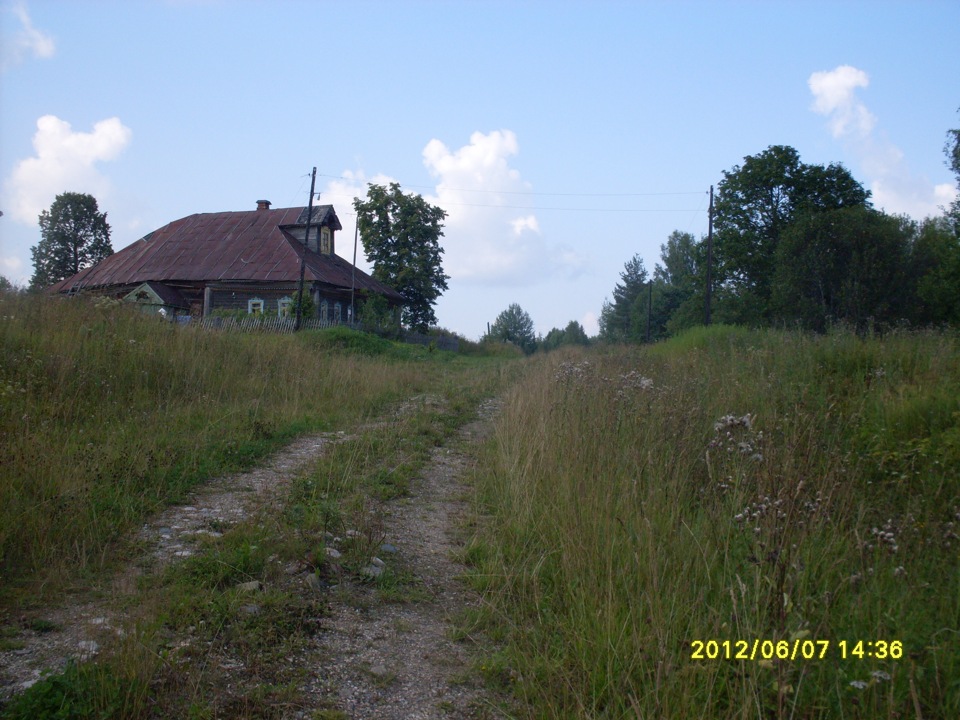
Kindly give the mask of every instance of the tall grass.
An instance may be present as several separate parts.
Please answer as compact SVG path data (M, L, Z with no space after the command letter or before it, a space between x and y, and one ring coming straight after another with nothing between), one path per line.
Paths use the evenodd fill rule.
M310 429L336 429L381 410L386 404L428 386L431 378L417 358L427 358L427 349L366 348L356 332L351 339L339 331L312 331L295 336L226 334L168 324L110 304L0 294L0 584L6 593L43 588L57 590L110 561L115 543L154 509L183 496L196 482L249 463L297 433ZM432 366L446 354L430 354Z
M658 346L557 353L538 359L510 394L478 472L485 523L467 550L473 581L488 599L487 625L502 636L505 649L484 666L493 678L513 688L534 717L806 718L959 717L960 701L960 344L955 336L906 332L867 340L843 333L819 337L712 327ZM724 659L758 638L801 648L796 658ZM719 640L719 658L694 659L695 641ZM902 657L876 657L877 641L902 643ZM801 651L813 648L817 657L805 661Z

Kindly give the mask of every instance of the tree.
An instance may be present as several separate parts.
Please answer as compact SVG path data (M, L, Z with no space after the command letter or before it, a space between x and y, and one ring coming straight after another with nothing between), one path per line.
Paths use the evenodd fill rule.
M783 232L777 254L777 264L772 301L774 316L788 323L798 322L806 329L824 331L830 322L842 321L864 330L871 323L892 323L908 314L908 268L911 240L917 230L909 218L893 216L865 207L847 207L801 217Z
M952 129L947 131L947 141L944 148L944 151L947 158L947 166L955 173L957 180L957 188L960 192L960 129ZM953 223L955 234L960 238L960 194L958 194L947 212Z
M403 194L398 183L391 183L389 188L370 183L366 202L355 197L354 206L358 216L358 225L366 256L373 265L373 277L394 288L404 299L402 322L409 327L424 332L437 321L433 308L437 299L448 287L441 263L442 248L439 243L446 211L429 204L420 196Z
M563 330L556 328L550 330L540 344L540 348L545 351L553 350L563 345L580 345L585 346L590 344L590 340L581 324L575 320L571 320Z
M705 276L704 245L697 242L691 233L673 231L665 244L661 245L661 264L656 264L654 272L653 305L651 316L651 338L655 340L664 338L680 330L703 322Z
M949 215L938 218L928 218L922 225L911 250L910 273L915 282L915 297L910 305L914 310L912 320L921 324L931 324L960 323L960 236L956 233L960 226L954 223Z
M743 165L726 172L718 187L714 216L717 286L723 286L727 292L718 294L718 300L725 297L729 306L724 313L729 320L751 324L761 323L769 318L769 304L779 242L783 231L800 217L845 207L867 207L870 194L840 165L819 166L802 164L796 150L787 146L772 146L758 155L745 157Z
M638 254L626 262L620 276L621 282L616 284L613 291L613 302L604 302L601 312L600 321L600 338L608 342L621 342L642 339L645 328L645 314L642 324L637 317L636 308L638 301L646 293L648 276L642 259Z
M518 304L514 303L498 315L489 332L487 338L513 343L522 349L528 355L536 349L536 339L533 322L529 314L521 308Z
M49 211L42 211L39 217L41 240L31 251L35 271L30 283L30 289L38 290L73 276L82 270L96 264L113 253L110 241L110 230L106 213L99 212L97 201L92 195L68 192L57 196Z
M312 319L316 314L316 307L312 296L308 290L304 289L303 291L297 290L293 295L291 301L286 310L286 316L291 317L297 317L298 308L301 319Z

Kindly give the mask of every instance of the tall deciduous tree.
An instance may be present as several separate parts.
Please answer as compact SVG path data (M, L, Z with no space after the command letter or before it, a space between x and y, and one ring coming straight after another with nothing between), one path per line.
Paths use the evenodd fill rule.
M536 348L536 337L534 333L534 325L531 317L518 303L511 303L508 308L499 314L490 329L488 338L513 343L522 349L527 354L532 353Z
M443 249L439 244L446 212L440 208L429 204L421 196L404 194L398 183L392 183L387 187L369 183L366 202L356 197L353 204L358 216L358 226L367 258L373 265L373 277L395 288L405 301L402 318L404 325L424 332L437 321L433 308L438 298L448 287L441 260Z
M725 310L730 320L749 323L761 323L768 319L771 290L777 259L777 250L782 233L800 217L845 207L867 207L870 194L840 165L819 166L802 164L796 150L787 146L773 146L758 155L745 158L743 165L726 172L718 187L714 218L717 284L724 287L733 306Z
M105 213L100 212L95 198L88 194L67 192L57 196L48 211L41 212L39 219L42 240L31 251L35 270L30 283L30 288L35 290L43 288L75 275L82 270L99 262L113 253L110 241L110 228Z
M906 316L909 278L907 274L912 239L917 229L908 218L887 215L867 207L851 207L805 215L784 231L778 249L772 305L775 317L789 323L796 322L809 329L823 331L830 322L842 321L863 330L870 323L890 323Z

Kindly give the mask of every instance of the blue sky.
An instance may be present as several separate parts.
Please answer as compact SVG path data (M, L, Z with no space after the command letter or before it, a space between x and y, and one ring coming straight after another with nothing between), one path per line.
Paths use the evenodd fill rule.
M874 195L875 206L921 219L951 200L956 186L942 154L947 129L960 126L960 1L552 2L432 1L330 2L207 0L0 0L0 211L0 274L24 284L33 272L29 248L39 241L38 215L62 191L90 192L108 214L115 250L189 213L252 209L261 197L280 207L306 205L311 167L317 166L319 202L333 204L344 225L337 252L352 258L352 197L366 193L366 182L395 181L447 210L444 263L451 286L436 306L440 324L474 339L513 301L529 312L540 334L578 319L592 335L604 299L609 297L626 260L639 253L651 271L670 231L707 232L707 189L742 160L775 144L792 145L806 163L842 162Z

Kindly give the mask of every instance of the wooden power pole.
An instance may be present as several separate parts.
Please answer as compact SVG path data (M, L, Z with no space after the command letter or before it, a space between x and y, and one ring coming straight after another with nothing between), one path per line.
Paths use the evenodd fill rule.
M711 306L712 284L712 255L713 233L713 214L714 210L713 193L713 187L711 184L709 194L708 228L707 249L706 272L705 303L705 326L711 325Z
M314 167L312 173L310 193L308 203L308 211L303 251L301 257L298 291L298 299L295 318L294 331L299 331L302 320L302 309L304 301L305 261L309 240L312 218L312 203L314 195L316 172L316 167Z

